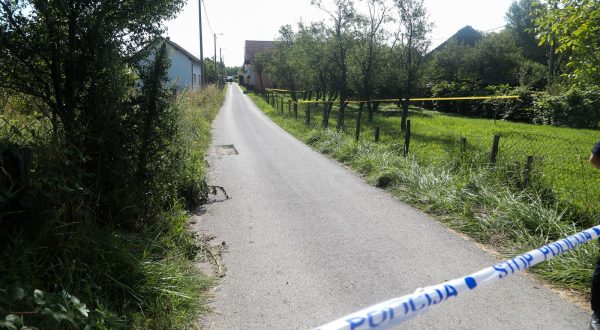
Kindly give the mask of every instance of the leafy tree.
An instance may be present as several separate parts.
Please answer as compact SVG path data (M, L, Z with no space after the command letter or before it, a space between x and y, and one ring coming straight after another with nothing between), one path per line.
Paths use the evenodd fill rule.
M300 23L296 43L299 50L298 55L302 59L299 64L306 77L305 82L306 89L315 89L316 93L316 99L325 101L323 107L322 126L327 127L329 123L329 116L333 103L338 97L338 93L337 68L334 63L334 59L331 55L334 51L334 44L323 22L319 23L313 23L308 26ZM308 98L312 100L312 90L308 91Z
M360 98L367 101L368 117L370 122L373 118L373 108L371 100L376 90L376 76L382 66L381 55L386 35L383 29L383 24L390 21L389 10L384 0L367 0L368 18L359 21L358 41L353 49L351 56L351 69L354 69L353 75ZM364 104L361 103L358 116L359 120Z
M297 105L298 97L297 93L298 85L298 81L302 79L303 73L299 64L300 59L297 53L296 36L290 25L285 25L280 28L279 32L279 36L274 48L270 53L269 68L274 77L276 77L282 86L289 88L291 91L291 97L294 102L294 112L297 113Z
M238 66L233 66L235 67L226 67L225 69L226 75L231 76L235 76L239 74L242 70L242 68Z
M467 67L471 66L470 71L475 74L481 84L485 86L488 85L507 84L516 85L518 82L520 64L523 61L520 49L519 49L509 33L503 31L498 33L491 33L487 35L475 45L473 54L471 59L467 65Z
M455 40L449 40L442 49L437 50L433 53L427 69L429 78L434 81L450 81L474 83L478 80L477 74L471 71L471 64L474 60L474 47L469 45L460 43Z
M429 63L428 74L433 81L440 81L464 83L482 86L501 84L508 84L515 85L519 83L520 75L529 71L520 72L520 69L525 60L522 58L521 51L517 46L510 33L504 31L499 33L491 33L484 36L473 46L451 41L446 44L444 48L437 51L433 54Z
M259 53L254 56L253 70L255 71L258 76L260 85L260 89L259 92L263 94L265 90L263 80L263 76L265 72L267 66L268 66L270 58L270 52L266 51L268 52L263 52Z
M331 55L336 69L337 90L339 93L340 106L338 114L337 129L340 130L344 125L344 118L345 111L350 94L348 75L349 68L348 59L348 55L356 39L355 28L357 13L352 0L333 0L332 8L328 8L321 0L311 0L311 3L326 13L329 17L332 26L325 26L327 32L330 36L334 47Z
M52 122L56 140L62 147L67 159L60 172L69 180L62 180L67 186L62 194L65 218L72 220L79 217L76 206L85 203L97 219L104 221L116 221L125 211L134 209L128 185L135 187L135 166L139 140L131 131L140 124L134 121L132 114L140 108L140 100L133 91L135 84L134 69L148 53L152 42L162 31L162 22L174 17L184 4L182 0L92 2L81 0L48 2L0 0L0 88L35 98L38 111ZM90 188L85 201L69 198L81 187Z
M424 0L396 0L395 2L398 10L400 23L399 29L397 34L399 38L400 44L398 51L401 73L404 78L404 83L399 92L399 97L402 102L402 108L401 129L405 130L408 114L409 98L412 97L415 87L415 82L418 77L417 75L422 66L424 57L430 44L428 34L431 30L432 24L428 22L427 12L424 4Z
M557 53L571 52L567 65L572 71L572 78L580 82L590 82L596 84L600 83L600 27L600 3L596 0L552 0L547 2L545 6L541 6L538 11L538 16L535 21L537 36L540 41L540 45L549 45L556 48Z
M520 0L512 3L505 17L507 24L506 29L511 34L517 45L522 51L525 58L543 64L547 64L547 57L549 50L548 46L540 47L536 38L535 29L536 9L539 5L539 0Z

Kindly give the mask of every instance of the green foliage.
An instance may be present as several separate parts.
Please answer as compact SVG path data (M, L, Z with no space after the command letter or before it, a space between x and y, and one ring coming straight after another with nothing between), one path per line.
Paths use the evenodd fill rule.
M466 96L473 96L486 94L484 89L477 84L465 82L456 82L440 81L432 86L431 89L432 97L443 97ZM462 101L458 102L452 101L433 101L433 108L438 111L463 114L463 115L476 116L484 116L483 111L483 102L479 101Z
M215 62L213 58L206 57L203 62L204 75L205 83L208 84L219 84L219 76L222 71L226 68L219 61L215 66Z
M149 164L161 162L169 171L153 171L154 179L147 198L171 198L166 201L169 206L137 213L142 217L154 214L151 221L134 231L93 222L86 207L91 189L80 184L85 173L68 172L65 163L78 158L84 164L88 159L73 149L62 150L43 134L43 125L29 134L33 167L29 174L29 182L26 190L34 203L28 209L18 208L19 214L3 215L0 236L0 289L9 290L17 283L30 296L34 289L41 290L49 297L64 299L63 290L80 299L90 311L87 318L78 315L75 301L61 303L65 309L55 304L41 307L33 300L20 300L16 305L0 296L0 318L4 319L11 312L36 312L32 314L17 314L26 325L46 329L64 329L72 322L66 319L58 323L53 316L72 319L76 324L91 324L98 328L134 328L151 329L184 328L195 321L204 299L203 293L211 283L198 272L193 260L197 250L195 236L189 231L188 216L182 207L182 202L191 208L206 195L204 159L204 153L210 142L210 127L223 99L223 92L213 86L198 93L182 93L176 101L169 104L169 116L175 115L176 134L163 141L168 147L158 151L163 158L174 158L177 162L161 161L149 156ZM14 115L10 122L15 128L23 120L30 123L33 118ZM79 220L73 223L64 216L69 211ZM49 307L58 314L44 314L43 309ZM168 196L155 197L151 194L168 191ZM55 205L67 198L69 203Z
M535 30L536 8L539 4L539 0L519 0L512 3L506 15L507 24L506 28L513 38L518 46L523 52L524 57L529 60L544 65L547 63L547 55L550 49L546 46L542 47L538 46L538 42L536 39Z
M21 287L32 300L22 299L19 309L12 309L11 300L0 301L0 319L17 324L23 323L46 329L59 329L92 325L99 328L184 328L194 321L201 302L202 290L208 283L194 267L195 241L186 224L188 218L182 206L195 207L205 196L203 154L209 142L210 123L223 100L222 91L210 87L197 94L181 94L177 97L167 80L168 60L165 45L156 41L165 20L173 18L183 5L183 1L133 1L115 3L78 1L60 2L0 1L0 104L2 108L0 127L0 149L2 153L0 179L0 288Z
M588 86L584 87L574 86L567 91L558 95L553 95L546 93L541 93L535 98L534 109L535 116L533 120L534 123L561 126L596 129L600 128L600 87L594 86Z
M46 319L56 328L62 327L75 329L79 328L92 329L96 327L98 321L92 312L92 316L87 306L76 297L64 291L59 293L46 293L38 289L32 290L27 290L19 286L11 286L6 289L0 289L0 315L6 315L4 321L0 321L0 328L12 330L20 329L24 330L37 328L27 326L29 319ZM23 310L26 312L14 312L18 310Z
M571 53L567 65L575 81L600 84L600 37L600 3L595 0L552 0L538 6L537 15L535 20L537 36L541 44L555 45L557 53Z
M546 66L534 61L526 60L521 63L519 69L519 85L537 90L542 90L546 86L547 80L547 70Z
M505 32L486 34L472 46L454 41L448 42L441 50L434 52L428 70L431 77L435 80L442 80L460 82L466 82L483 86L509 83L513 86L519 82L519 70L523 60L521 52L509 34Z
M242 67L235 66L233 67L226 67L225 69L226 75L231 76L235 76L242 72Z

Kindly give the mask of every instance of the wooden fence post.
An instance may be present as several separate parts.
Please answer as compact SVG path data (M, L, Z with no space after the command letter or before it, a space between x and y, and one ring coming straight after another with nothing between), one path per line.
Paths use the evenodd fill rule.
M284 112L284 103L283 94L280 100L280 108L282 115Z
M359 104L359 109L357 115L356 121L355 140L358 144L360 138L361 120L362 112L365 104L361 102Z
M490 166L493 167L495 166L497 159L498 152L499 148L499 145L500 135L494 135L492 147L490 157Z
M531 174L533 161L533 156L528 156L527 159L524 171L524 185L529 187Z
M374 138L375 138L375 142L379 142L380 136L380 127L375 127Z
M306 127L310 127L311 121L311 106L310 108L311 103L309 102L310 103L306 103Z
M409 152L409 148L411 135L411 127L410 120L409 118L406 122L405 136L404 147L404 152L403 154L405 158L407 156Z
M467 138L465 137L461 137L460 139L461 147L460 145L461 151L461 156L463 159L466 153L467 147Z
M295 119L298 119L298 102L297 100L295 101L292 100L293 104L293 108L294 114Z

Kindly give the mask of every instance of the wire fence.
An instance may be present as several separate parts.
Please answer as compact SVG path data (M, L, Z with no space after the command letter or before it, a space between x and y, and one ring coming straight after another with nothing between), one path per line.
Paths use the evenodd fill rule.
M400 130L400 119L401 111L397 100L387 100L380 105L371 121L368 117L367 107L357 102L349 103L345 111L342 130L361 141L370 141L397 145L398 152L413 155L419 162L448 166L457 166L471 168L488 168L509 184L525 189L534 185L547 201L573 214L575 221L583 221L582 225L594 225L600 199L599 173L589 165L588 159L592 145L600 139L600 132L591 130L562 128L518 123L496 120L469 118L447 115L412 107L409 113L409 134ZM326 108L331 107L328 115L329 127L337 127L339 103L317 100L292 100L287 91L270 91L262 96L279 114L299 120L309 127L322 127ZM502 106L501 100L495 100L495 106Z

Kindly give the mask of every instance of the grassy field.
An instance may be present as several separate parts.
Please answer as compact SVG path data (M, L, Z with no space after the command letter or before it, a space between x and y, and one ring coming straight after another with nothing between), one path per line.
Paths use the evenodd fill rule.
M494 134L500 136L499 154L496 166L499 176L503 176L512 183L517 183L524 181L525 164L528 156L533 156L532 172L537 182L546 188L546 194L557 195L551 198L560 202L560 206L568 213L573 215L572 220L586 226L596 225L600 198L600 185L597 184L600 174L589 165L588 159L591 148L600 138L600 132L591 130L565 128L490 120L459 117L411 107L410 115L411 125L410 152L420 164L446 165L459 162L463 165L467 163L473 166L482 166L489 162L492 143ZM373 141L375 127L379 127L381 142L385 144L399 144L398 149L403 150L404 135L400 133L400 121L398 109L394 105L389 105L374 117L373 123L368 123L366 111L362 112L360 137L362 141ZM344 132L354 135L358 113L356 104L351 104L346 115ZM311 127L318 127L322 118L322 105L311 104ZM303 123L306 115L306 104L301 104L298 109L298 121ZM330 127L336 127L337 109L335 105L330 117ZM286 99L283 114L281 110L272 112L285 117L294 117L289 113ZM464 149L461 143L461 138L466 138L467 143Z
M320 128L322 107L311 104L311 127L305 126L306 106L301 104L296 118L285 102L284 108L275 109L258 96L250 94L251 99L270 117L282 127L320 152L327 154L352 167L372 184L387 188L399 198L426 211L452 227L495 249L505 257L532 249L581 229L596 225L600 188L596 183L599 175L587 162L591 147L600 137L600 132L595 131L531 125L490 120L464 118L413 108L410 113L412 138L408 157L403 156L403 136L399 132L400 122L397 109L390 107L381 109L372 123L367 123L367 115L363 113L360 140L355 142L356 106L352 105L346 116L344 132ZM597 244L588 244L531 270L551 282L581 293L586 292L599 250ZM494 170L490 169L489 158L494 134L500 135L499 155ZM527 156L533 156L532 173L527 181L524 173ZM380 143L374 143L373 134L375 126L381 129ZM337 115L335 107L330 116L329 127L335 128ZM462 146L461 137L466 138L466 147Z

